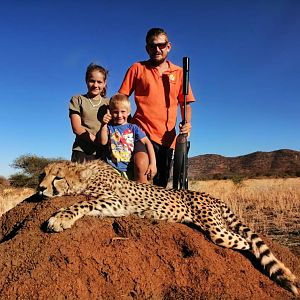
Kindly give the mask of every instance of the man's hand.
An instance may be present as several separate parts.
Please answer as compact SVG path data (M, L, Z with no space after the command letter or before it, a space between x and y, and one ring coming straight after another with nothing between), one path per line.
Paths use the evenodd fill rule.
M187 134L189 137L191 129L192 128L191 123L187 122L184 124L180 123L179 125L180 133L183 134Z
M153 179L157 172L156 164L149 164L148 168L145 174L146 176L147 174L147 179L149 180Z

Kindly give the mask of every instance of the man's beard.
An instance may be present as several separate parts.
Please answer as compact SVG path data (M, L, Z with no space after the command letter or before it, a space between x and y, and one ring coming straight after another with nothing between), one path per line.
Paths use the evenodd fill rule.
M160 65L161 64L165 61L166 58L157 59L153 58L150 58L150 61L151 65L156 66Z

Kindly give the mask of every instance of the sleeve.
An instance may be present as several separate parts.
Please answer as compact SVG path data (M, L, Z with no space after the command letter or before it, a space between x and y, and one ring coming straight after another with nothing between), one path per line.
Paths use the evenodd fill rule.
M112 132L112 125L109 125L108 123L107 128L108 137L110 137L110 133Z
M136 142L140 140L146 136L146 135L142 129L135 124L132 124L132 129L134 133L134 142Z
M192 90L190 83L189 85L188 94L186 98L186 100L188 103L195 102L195 100Z
M127 70L127 71L124 78L120 88L118 92L122 94L129 96L132 94L135 89L136 84L137 66L138 66L137 63L133 65Z
M183 103L184 102L183 87L183 69L180 69L180 88L178 98L179 103ZM196 101L195 100L190 83L189 84L188 95L186 95L186 99L187 103L191 103Z
M80 100L78 96L73 96L70 101L69 106L69 115L74 114L79 114L80 116Z

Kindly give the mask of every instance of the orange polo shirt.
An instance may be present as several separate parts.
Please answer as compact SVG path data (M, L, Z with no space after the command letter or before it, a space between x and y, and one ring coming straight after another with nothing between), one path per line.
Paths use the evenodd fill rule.
M136 105L136 111L131 122L136 124L143 129L150 139L155 142L164 146L174 148L176 133L176 121L178 108L178 104L184 102L184 97L182 92L183 76L183 69L168 61L169 67L163 74L160 74L157 68L150 66L148 61L134 63L128 70L118 92L130 96L134 91L134 97ZM186 102L195 102L191 87L189 87L189 93L186 97Z

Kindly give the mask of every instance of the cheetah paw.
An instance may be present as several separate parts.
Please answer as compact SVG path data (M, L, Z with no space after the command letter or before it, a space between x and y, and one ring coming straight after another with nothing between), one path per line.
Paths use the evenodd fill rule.
M47 221L47 231L50 232L60 232L66 229L67 229L71 228L75 221L76 221L74 217L70 214L66 212L62 211L57 213L53 216Z

